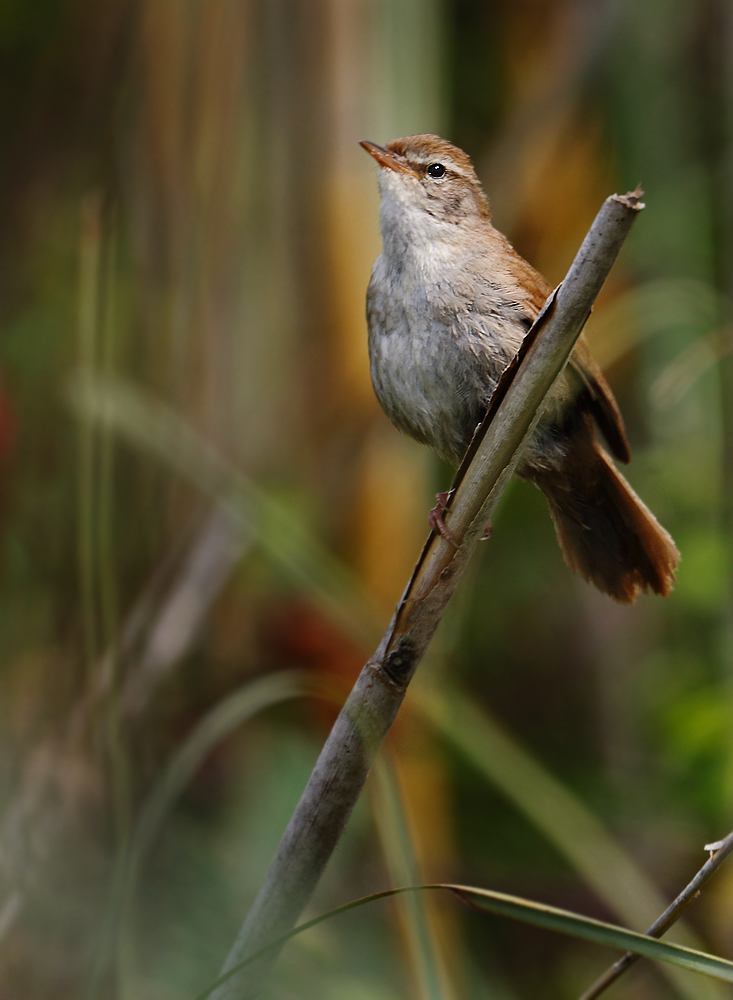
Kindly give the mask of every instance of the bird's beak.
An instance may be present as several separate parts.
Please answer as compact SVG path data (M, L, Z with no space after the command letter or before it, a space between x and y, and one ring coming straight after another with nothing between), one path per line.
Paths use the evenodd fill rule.
M409 166L405 160L387 149L367 140L362 140L359 144L375 159L380 166L399 172L407 174L420 180L420 176L413 168Z

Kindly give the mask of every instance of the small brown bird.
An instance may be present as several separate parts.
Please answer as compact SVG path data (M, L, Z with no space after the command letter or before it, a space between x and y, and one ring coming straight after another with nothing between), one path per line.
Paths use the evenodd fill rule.
M379 164L380 216L383 251L375 263L367 294L370 363L374 390L386 414L400 430L430 447L457 467L487 408L502 373L518 349L552 288L492 225L489 205L468 155L445 140L430 134L396 139L383 148L365 140L361 144ZM625 464L631 458L624 425L616 400L582 335L536 430L521 456L517 475L534 483L545 493L566 564L620 603L631 603L642 589L668 596L680 555L673 541L614 466L595 432L599 428L613 456Z

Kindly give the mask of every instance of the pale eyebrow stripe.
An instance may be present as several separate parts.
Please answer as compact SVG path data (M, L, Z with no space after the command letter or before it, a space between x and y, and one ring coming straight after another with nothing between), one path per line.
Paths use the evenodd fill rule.
M446 157L433 156L429 157L414 158L414 162L420 166L427 166L433 163L441 163L448 170L465 179L471 180L473 175L462 168Z

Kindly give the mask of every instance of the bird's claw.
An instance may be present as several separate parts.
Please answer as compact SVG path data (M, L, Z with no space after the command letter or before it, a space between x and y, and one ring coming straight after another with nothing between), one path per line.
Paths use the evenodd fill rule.
M460 545L455 539L444 521L443 516L447 503L452 491L448 491L436 494L436 506L430 510L428 520L431 529L438 532L443 538L456 548Z

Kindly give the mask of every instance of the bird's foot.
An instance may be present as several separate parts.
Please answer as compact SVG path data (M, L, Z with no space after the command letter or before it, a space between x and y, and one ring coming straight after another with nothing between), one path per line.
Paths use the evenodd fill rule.
M447 503L452 491L448 491L436 494L436 506L430 510L428 519L429 525L433 530L438 532L443 538L456 548L460 545L455 539L443 519L443 513L446 508Z
M492 523L490 520L485 527L484 532L479 541L488 541L492 537L493 529Z

